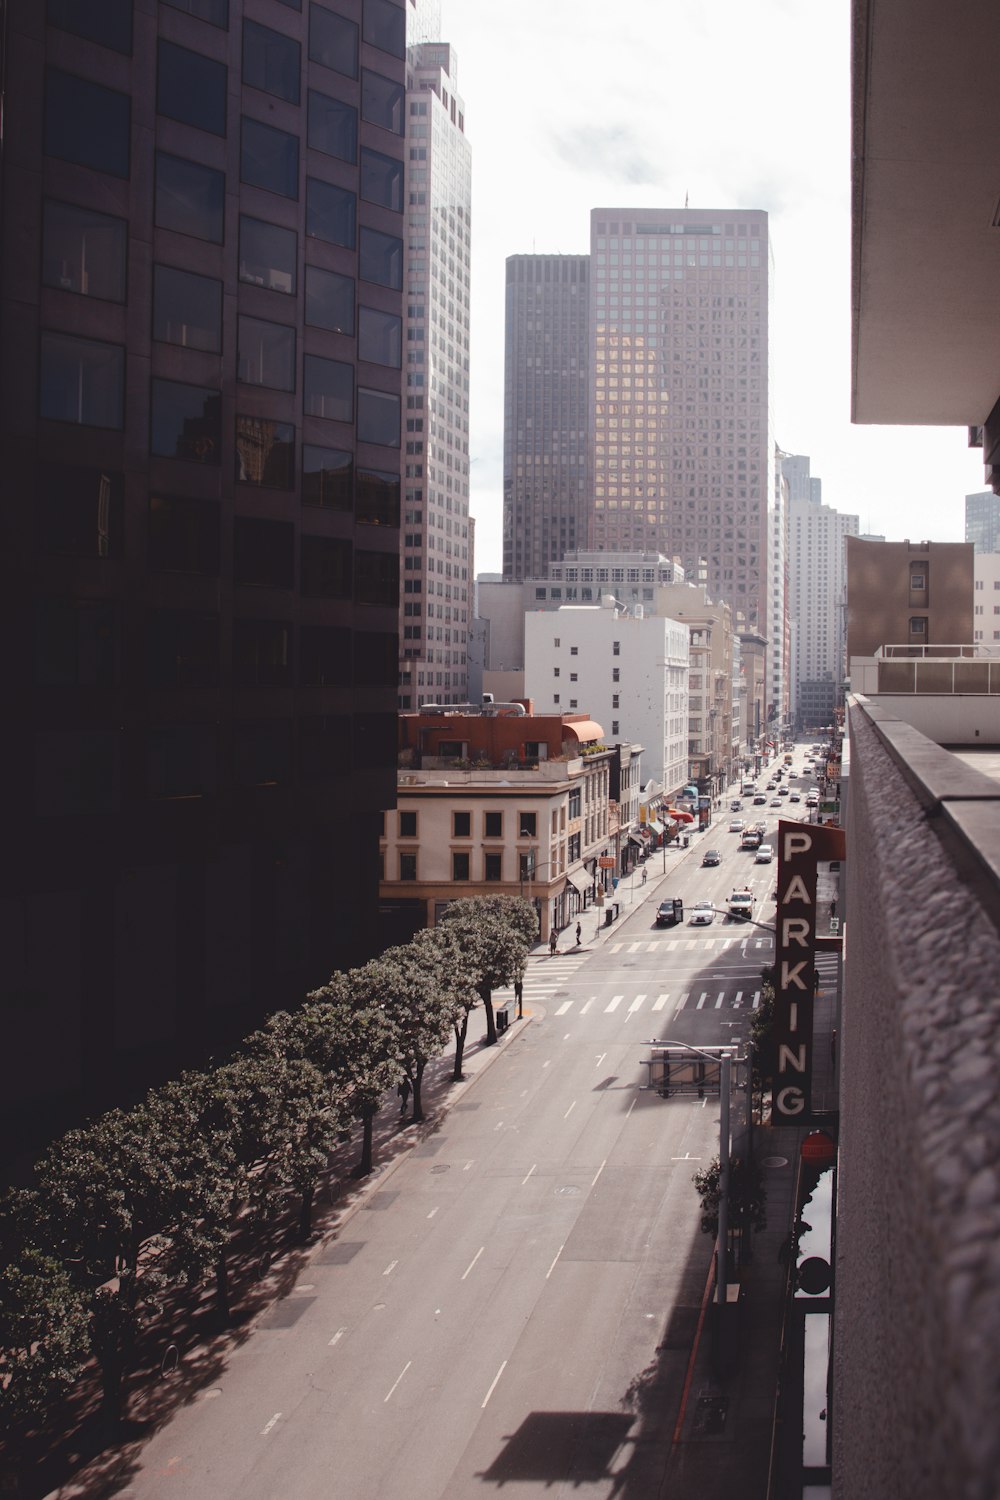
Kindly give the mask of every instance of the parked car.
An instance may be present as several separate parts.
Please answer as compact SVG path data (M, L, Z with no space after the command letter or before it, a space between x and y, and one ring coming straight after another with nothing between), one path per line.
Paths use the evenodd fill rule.
M716 866L720 864L722 856L720 851L716 849L707 849L704 854L702 862L703 866Z
M773 859L773 846L766 844L761 844L756 851L755 860L756 863L770 863Z
M683 902L678 898L662 901L657 908L656 919L656 926L672 926L683 920Z
M715 912L712 902L707 901L700 901L695 903L691 910L690 925L707 925L713 923Z

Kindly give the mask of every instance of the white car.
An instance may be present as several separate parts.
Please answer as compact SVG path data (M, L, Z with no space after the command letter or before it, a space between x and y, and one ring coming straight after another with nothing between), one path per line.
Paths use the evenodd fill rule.
M691 910L690 925L710 925L714 920L715 911L712 903L708 901L701 901L695 903Z
M771 863L773 859L773 846L766 844L761 844L756 851L755 860L756 863Z
M744 829L745 824L743 818L736 818L730 821L729 828L729 832L741 833Z
M802 799L800 793L792 791L789 797L789 801L793 803L800 803Z
M818 794L811 793L806 796L806 806L810 808L818 807L819 799Z

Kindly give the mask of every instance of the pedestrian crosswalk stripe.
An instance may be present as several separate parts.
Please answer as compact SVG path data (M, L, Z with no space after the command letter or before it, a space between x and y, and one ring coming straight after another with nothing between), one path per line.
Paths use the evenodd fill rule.
M719 992L719 993L715 1003L715 1008L721 1008L725 997L725 991Z
M605 1013L610 1013L615 1011L624 998L624 994L619 994L614 996L609 1004L605 1008Z
M588 1012L596 997L589 998L581 1008L581 1014L585 1014Z
M738 991L735 997L734 1002L734 1007L739 1007L742 1002L742 991Z
M643 1004L646 998L646 994L638 994L632 1002L628 1009L630 1013L637 1011Z
M761 996L761 991L755 991L752 1002L752 1009L758 1008Z
M573 1002L568 1000L566 1001L556 1010L555 1015L560 1016L570 1009Z
M707 998L707 992L702 992L696 1006L697 1009L701 1009L704 1005Z
M669 998L669 993L663 993L658 996L652 1007L654 1011L659 1011L665 1006Z

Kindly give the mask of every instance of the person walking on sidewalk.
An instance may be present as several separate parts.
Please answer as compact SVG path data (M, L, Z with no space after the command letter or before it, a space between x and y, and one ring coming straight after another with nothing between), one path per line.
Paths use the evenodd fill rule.
M576 945L580 946L582 938L582 927L580 922L578 921L575 929L576 941Z
M647 877L648 873L644 865L642 871L641 884L645 885L647 881Z
M550 932L549 946L550 956L555 956L557 951L557 933L554 925Z
M400 1115L405 1114L409 1097L411 1091L411 1087L409 1079L404 1077L398 1085L397 1089L397 1093L401 1100Z

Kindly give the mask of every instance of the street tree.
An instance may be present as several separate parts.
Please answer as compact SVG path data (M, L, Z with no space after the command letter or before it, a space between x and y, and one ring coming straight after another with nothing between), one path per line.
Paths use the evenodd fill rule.
M478 990L486 1016L486 1045L494 1045L497 1039L492 996L496 988L517 983L523 979L527 956L537 937L537 920L533 906L521 897L468 898L451 902L444 912L439 925L457 933L468 975Z
M46 1422L57 1404L77 1379L90 1353L88 1302L60 1261L35 1246L24 1245L0 1268L0 1430L5 1434L5 1456L0 1467L0 1491L8 1483L15 1489L24 1480L19 1461L26 1435Z
M382 961L392 969L394 976L385 1000L397 1033L399 1062L412 1090L414 1122L423 1120L422 1083L426 1064L441 1052L459 1014L463 1013L467 1024L466 1002L474 1003L457 965L461 957L459 945L452 933L443 937L431 930L421 930L408 944L387 950Z
M738 1245L749 1244L749 1233L762 1231L767 1225L766 1190L762 1171L755 1160L732 1157L729 1164L728 1221L730 1233L736 1236ZM721 1166L717 1155L707 1166L697 1171L692 1178L701 1201L700 1227L703 1233L714 1236L718 1234Z
M373 1165L373 1123L384 1098L403 1076L394 1021L383 1002L393 975L379 958L358 968L333 975L327 984L307 995L307 1005L292 1015L306 1046L316 1049L309 1054L328 1075L336 1078L344 1095L343 1104L350 1115L362 1125L362 1154L354 1175L369 1176Z
M773 1081L776 1061L776 1048L774 1038L775 998L775 972L772 966L763 967L761 974L762 986L760 1003L752 1015L750 1033L751 1069L751 1089L758 1113L758 1119L762 1119L765 1096Z

